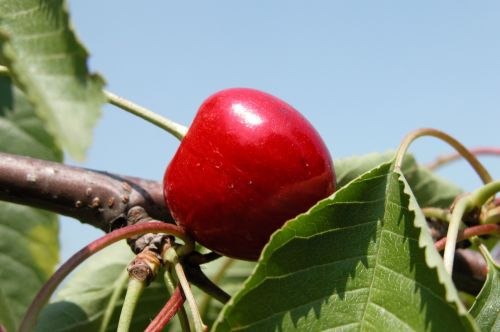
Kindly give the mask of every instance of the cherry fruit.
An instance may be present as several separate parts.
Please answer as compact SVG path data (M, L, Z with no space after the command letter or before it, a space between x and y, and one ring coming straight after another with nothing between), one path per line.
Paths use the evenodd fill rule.
M195 240L206 247L221 254L239 259L256 260L272 233L282 226L286 221L307 210L318 201L333 193L335 189L335 177L331 157L324 143L317 132L301 114L282 100L261 91L243 88L235 88L221 91L209 97L201 106L191 126L166 171L163 186L166 203L177 223L185 227Z

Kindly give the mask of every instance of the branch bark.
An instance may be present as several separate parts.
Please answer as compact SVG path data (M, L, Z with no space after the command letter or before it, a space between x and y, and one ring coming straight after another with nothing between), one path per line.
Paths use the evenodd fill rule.
M0 200L40 208L77 219L84 223L89 224L108 232L126 224L127 213L133 206L142 206L152 218L165 221L172 221L171 216L164 203L161 182L74 167L58 163L5 153L0 153Z

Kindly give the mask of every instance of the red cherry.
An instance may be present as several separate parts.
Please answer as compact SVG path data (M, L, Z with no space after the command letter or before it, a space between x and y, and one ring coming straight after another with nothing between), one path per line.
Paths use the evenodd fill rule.
M324 143L317 132L301 114L285 102L269 94L252 89L236 88L221 91L209 97L201 106L190 128L166 171L164 179L164 195L167 205L177 223L185 227L195 240L206 247L221 254L239 259L256 260L272 233L282 226L286 221L307 210L318 201L332 194L335 189L335 176L330 155Z

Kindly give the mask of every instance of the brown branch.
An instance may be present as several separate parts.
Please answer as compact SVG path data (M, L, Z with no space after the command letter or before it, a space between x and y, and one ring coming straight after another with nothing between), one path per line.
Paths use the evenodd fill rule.
M123 176L65 165L57 163L10 154L0 153L0 200L40 208L78 219L83 223L90 224L107 232L125 225L127 213L133 206L142 206L152 218L166 221L171 219L170 215L164 204L161 182L151 181L133 177Z
M477 251L466 249L457 249L455 255L455 264L454 264L452 277L455 284L458 289L473 295L477 295L480 291L486 279L487 271L487 265L481 254Z

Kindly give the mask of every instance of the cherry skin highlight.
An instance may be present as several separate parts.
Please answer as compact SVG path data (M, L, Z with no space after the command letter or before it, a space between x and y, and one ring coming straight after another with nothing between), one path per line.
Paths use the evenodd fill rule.
M186 228L195 240L206 247L225 256L248 260L256 260L272 234L288 220L306 211L318 201L332 194L335 189L335 176L331 157L324 143L317 132L305 118L291 106L276 97L257 90L242 88L235 88L221 91L209 97L201 106L191 126L166 171L164 178L164 195L166 203L177 223Z

